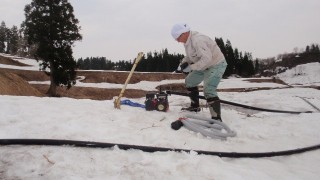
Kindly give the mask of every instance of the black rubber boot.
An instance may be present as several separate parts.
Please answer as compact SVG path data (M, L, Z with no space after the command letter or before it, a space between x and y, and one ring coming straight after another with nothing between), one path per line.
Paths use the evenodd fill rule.
M189 95L191 102L190 107L184 108L181 109L184 110L194 112L199 112L201 110L199 106L199 92L198 87L193 87L191 88L187 88L188 91L190 91L190 97Z
M222 122L221 115L221 110L220 99L217 97L211 97L213 98L208 98L207 101L212 118L212 119L217 120Z

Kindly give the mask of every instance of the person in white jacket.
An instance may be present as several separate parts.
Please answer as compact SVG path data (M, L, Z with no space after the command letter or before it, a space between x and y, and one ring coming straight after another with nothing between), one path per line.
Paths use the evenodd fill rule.
M184 23L179 23L172 26L171 34L175 40L179 42L184 44L186 54L179 65L182 71L189 68L191 70L188 74L185 79L185 83L187 88L190 93L191 105L187 108L183 108L184 110L198 112L200 111L199 102L199 93L198 86L203 80L204 84L204 95L207 101L212 118L216 120L222 121L221 116L221 109L220 100L217 93L217 87L221 80L227 66L227 63L224 56L216 42L216 41L207 36L195 31L191 31L189 26Z

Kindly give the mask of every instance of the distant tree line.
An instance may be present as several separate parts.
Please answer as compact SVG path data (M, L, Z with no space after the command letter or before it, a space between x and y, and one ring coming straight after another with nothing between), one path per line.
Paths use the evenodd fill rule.
M2 21L0 27L0 53L4 53L16 55L20 49L21 50L22 50L21 43L21 32L16 25L12 26L12 28L10 28L6 27L6 25L4 21Z
M166 48L165 49L159 52L152 52L154 53L148 52L146 55L137 66L137 71L144 72L171 72L175 71L180 63L181 60L183 59L184 55L180 54L170 54Z
M173 72L178 66L181 60L184 56L180 54L169 54L168 50L165 49L159 52L155 51L156 52L149 52L145 55L143 57L140 61L136 68L136 71L143 72ZM107 60L105 57L88 57L84 59L80 58L77 62L78 69L89 70L89 69L96 70L109 70L126 71L130 71L133 65L134 61L130 60L129 61L121 60L117 62L112 62L111 60Z
M78 59L77 63L77 67L80 69L85 70L91 70L89 69L96 70L114 70L115 64L115 63L110 60L108 60L104 57L88 57L84 59L82 58Z
M227 69L224 75L226 77L235 74L245 77L253 76L255 72L255 68L253 64L252 57L251 53L246 52L242 53L237 48L233 49L230 41L228 39L226 45L222 38L216 38L216 41L226 58L228 65ZM170 54L166 48L158 52L159 51L152 52L148 52L142 59L136 68L136 71L143 72L172 72L176 70L181 60L183 59L184 55L180 54ZM90 69L97 70L110 70L129 71L133 65L134 61L125 61L113 62L110 60L108 60L104 57L92 57L84 59L80 58L77 62L78 68L86 70Z
M309 54L316 53L320 53L319 45L314 43L313 44L306 46L306 48L304 52L303 53L307 54L311 53Z
M283 53L276 56L278 57L273 57L259 60L259 68L257 72L255 73L264 76L272 76L279 73L283 72L286 70L296 66L300 64L304 64L314 62L320 62L320 53L319 44L313 43L309 45L308 45L304 48L300 48L295 47L291 53Z
M295 47L291 53L287 53L279 54L276 59L282 59L295 56L299 55L318 54L320 53L319 44L313 43L309 45L308 45L304 48L299 49L298 47Z
M6 22L2 21L0 27L0 53L4 53L8 54L15 55L22 57L27 57L34 58L37 48L38 48L36 44L34 44L28 43L28 35L24 32L26 32L26 25L23 21L19 29L16 25L14 25L10 28L6 26Z

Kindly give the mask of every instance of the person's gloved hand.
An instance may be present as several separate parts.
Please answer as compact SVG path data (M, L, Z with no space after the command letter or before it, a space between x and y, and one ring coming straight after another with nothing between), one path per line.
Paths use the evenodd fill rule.
M190 65L186 62L185 62L180 65L181 71L182 71L188 67Z

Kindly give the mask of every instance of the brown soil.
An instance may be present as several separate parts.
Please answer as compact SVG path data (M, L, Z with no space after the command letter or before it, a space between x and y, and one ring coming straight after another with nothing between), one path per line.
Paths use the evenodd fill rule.
M44 73L45 72L39 71L22 70L10 69L0 68L0 72L1 71L5 70L6 71L17 75L24 79L24 80L29 81L49 81L50 79L51 78Z
M39 92L36 88L32 87L29 83L19 76L13 73L8 72L4 70L0 70L0 94L3 95L9 95L28 96L44 96L44 94Z
M111 83L124 84L129 74L129 72L100 71L78 71L77 74L79 76L85 76L85 79L81 82L88 83L99 83L104 82ZM134 72L130 80L130 83L133 84L137 83L141 81L159 81L169 79L183 79L185 75L181 74L161 73L146 73Z
M31 85L26 81L49 81L50 78L43 72L39 71L17 70L0 68L0 95L9 95L32 96L46 96L46 93L49 88L49 85L45 85L35 84ZM73 87L68 90L60 86L57 90L62 97L68 97L80 99L109 100L118 95L122 89L103 88L81 87ZM78 71L76 75L85 77L81 82L88 83L103 83L101 82L111 83L124 84L128 76L129 72L98 71ZM169 79L182 79L186 76L182 74L160 73L143 73L135 72L130 80L130 83L137 83L141 81L159 81ZM158 86L157 89L165 90L186 91L185 85L182 83L169 84ZM123 97L134 98L144 97L147 91L131 89L126 89ZM219 89L220 92L243 92L259 90L266 90L271 88L233 88L231 89ZM5 58L0 55L0 63L21 66L25 66L25 64L20 63L9 58ZM268 82L286 84L276 79L250 79L249 82Z
M288 85L286 83L279 79L274 78L270 79L262 79L258 78L260 79L251 79L245 80L250 82L265 83L265 82L276 83L286 85Z
M72 87L71 89L67 90L68 89L59 86L57 90L61 97L69 97L79 99L84 99L105 100L109 100L116 96L119 96L121 89L108 89L102 88L82 87ZM127 89L125 92L123 97L131 98L135 98L144 97L146 93L146 91L141 90ZM49 88L49 85L45 85L33 84L32 86L43 94L45 94Z

